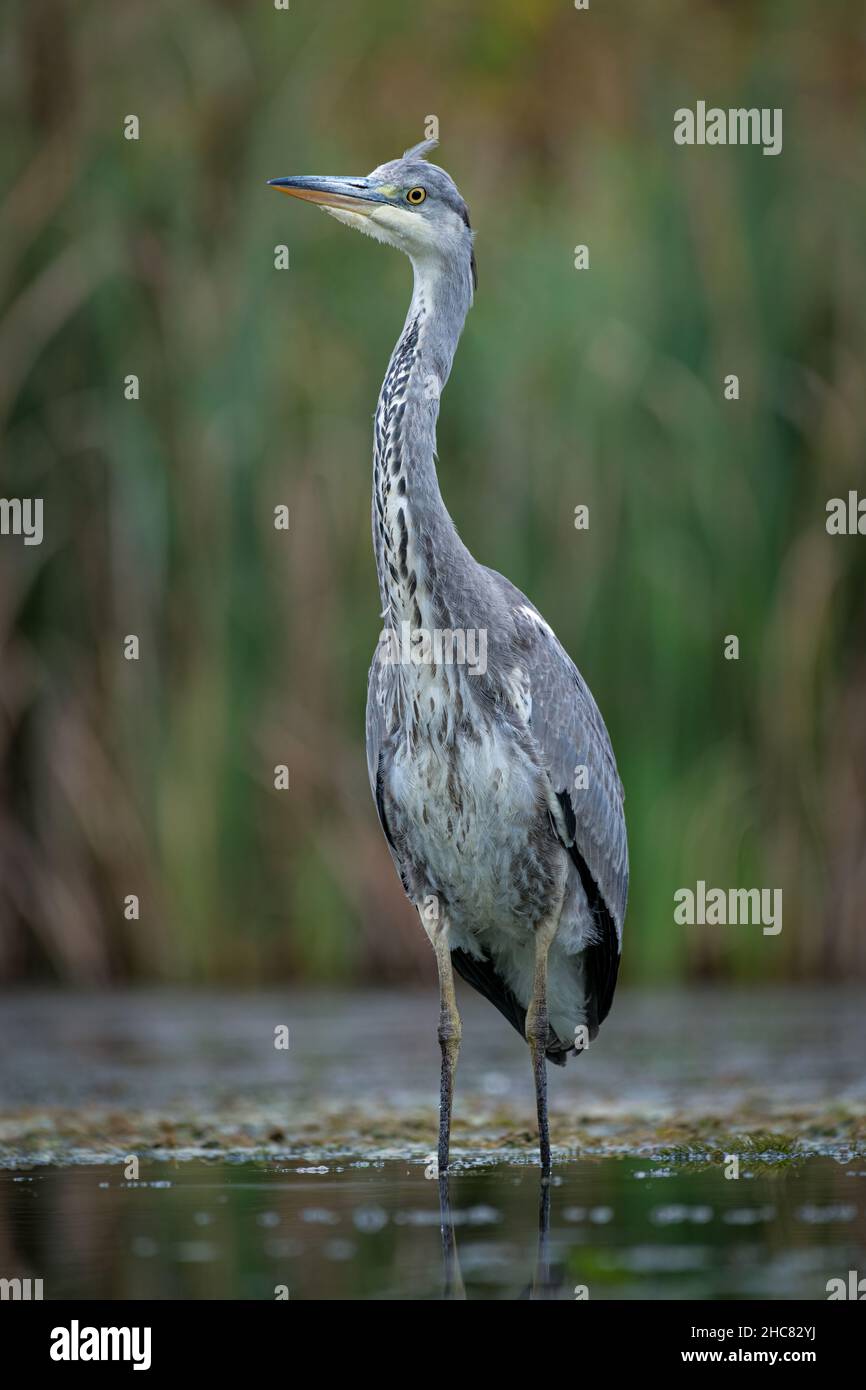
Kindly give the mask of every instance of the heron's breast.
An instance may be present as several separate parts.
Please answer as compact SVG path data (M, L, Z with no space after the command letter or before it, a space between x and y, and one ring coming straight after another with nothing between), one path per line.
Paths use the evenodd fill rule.
M537 919L552 885L550 838L540 771L527 749L509 731L485 722L469 723L444 738L436 734L441 725L419 729L416 737L402 743L391 765L387 786L401 845L424 891L441 894L457 926L462 919L474 928Z

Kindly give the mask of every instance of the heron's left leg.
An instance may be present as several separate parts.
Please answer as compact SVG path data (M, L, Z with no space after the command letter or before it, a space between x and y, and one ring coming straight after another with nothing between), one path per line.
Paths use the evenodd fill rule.
M551 1172L551 1159L548 1122L546 1056L549 1032L547 997L548 958L550 946L556 933L559 915L558 911L556 916L537 924L535 931L535 968L532 994L526 1016L525 1034L531 1050L536 1095L542 1176Z
M440 910L437 898L429 898L419 911L424 926L435 952L440 986L440 1011L438 1035L441 1051L440 1107L438 1153L438 1168L440 1175L446 1171L449 1159L451 1117L454 1083L462 1031L456 1000L447 916Z

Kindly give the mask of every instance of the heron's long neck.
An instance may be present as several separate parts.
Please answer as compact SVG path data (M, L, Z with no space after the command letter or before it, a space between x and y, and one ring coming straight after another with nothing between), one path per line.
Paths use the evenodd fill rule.
M439 408L439 395L449 375L458 339L472 298L468 265L434 269L416 263L414 290L404 328L394 350L381 391L375 417L373 504L373 538L385 626L396 627L404 621L417 628L437 626L432 608L462 544L440 494L435 466L436 424Z

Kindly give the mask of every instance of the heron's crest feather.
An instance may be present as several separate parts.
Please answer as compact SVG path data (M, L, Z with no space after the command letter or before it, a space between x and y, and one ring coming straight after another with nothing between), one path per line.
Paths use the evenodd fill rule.
M439 143L438 138L431 138L423 141L405 151L402 157L403 159L416 158L422 159L426 158L428 153L437 147Z

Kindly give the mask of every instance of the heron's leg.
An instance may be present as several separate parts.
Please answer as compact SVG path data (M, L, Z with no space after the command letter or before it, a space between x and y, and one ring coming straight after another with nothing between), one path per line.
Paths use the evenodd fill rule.
M440 986L440 1009L438 1035L441 1051L441 1064L438 1166L440 1174L446 1171L449 1159L451 1117L454 1082L462 1030L457 1006L450 949L448 922L436 898L427 898L419 913L435 952Z
M541 1167L543 1177L551 1172L551 1163L547 1102L546 1052L549 1032L547 996L548 953L558 926L558 915L554 918L538 923L535 933L535 969L532 995L526 1016L525 1034L531 1050L536 1095Z

